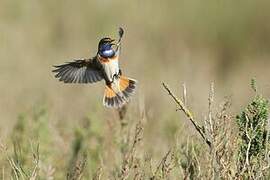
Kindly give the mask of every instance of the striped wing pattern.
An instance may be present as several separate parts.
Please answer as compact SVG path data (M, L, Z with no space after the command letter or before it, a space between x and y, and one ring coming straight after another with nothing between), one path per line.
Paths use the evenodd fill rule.
M55 77L59 79L59 81L63 81L65 83L92 83L100 81L103 79L103 76L100 69L98 67L94 60L95 59L78 59L80 60L75 60L72 62L68 62L62 65L54 66L56 68L52 71L55 73Z

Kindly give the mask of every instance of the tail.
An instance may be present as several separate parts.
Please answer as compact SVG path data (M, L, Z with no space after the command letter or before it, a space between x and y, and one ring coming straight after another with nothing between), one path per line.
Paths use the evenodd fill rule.
M119 89L120 89L119 93L116 93L112 88L107 85L106 84L105 91L103 101L103 105L107 107L114 108L120 108L124 105L129 101L131 95L134 94L137 82L138 81L122 76L121 76L119 80Z

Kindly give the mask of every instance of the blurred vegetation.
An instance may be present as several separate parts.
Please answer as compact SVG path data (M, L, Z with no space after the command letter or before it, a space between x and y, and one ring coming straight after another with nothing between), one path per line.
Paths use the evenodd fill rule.
M244 174L246 178L253 178L260 173L263 165L264 167L264 161L270 158L269 149L270 144L269 135L269 116L268 118L269 110L269 101L261 95L256 94L253 100L241 114L237 116L237 123L239 130L239 158L238 156L239 162L239 167ZM257 92L256 84L254 80L252 82L252 86L255 92ZM268 172L268 176L270 175Z
M148 1L136 0L132 1L116 0L82 0L78 2L70 0L48 0L44 1L24 0L0 0L0 92L1 96L0 107L0 137L1 153L0 157L1 179L65 179L144 179L145 177L155 179L177 179L181 177L189 179L197 179L222 176L228 178L243 176L250 178L254 169L266 168L268 160L267 145L266 125L269 108L268 100L270 95L269 73L270 61L270 25L268 21L270 17L270 1L264 0L223 0L219 1L207 0L203 1L195 0L152 0ZM51 73L52 65L60 64L75 58L95 56L98 40L105 36L117 36L117 29L121 25L125 31L120 63L124 74L139 81L139 89L127 108L121 112L105 109L102 105L102 98L104 87L102 83L90 85L65 85L58 82ZM191 124L185 122L186 117L175 112L175 107L163 91L161 85L164 80L177 90L175 94L180 94L181 83L185 83L187 88L186 106L193 109L195 119L200 123L206 122L204 129L207 137L213 145L209 150ZM259 124L260 133L251 142L250 167L245 169L246 151L249 143L244 128L247 122L246 115L255 122L248 121L248 127ZM215 82L215 97L210 114L206 103L210 82ZM254 80L252 87L256 95L246 87L252 77L256 77L261 86L259 88ZM217 103L224 100L224 95L230 99L230 109L227 103L221 105ZM259 178L266 174L262 171L255 175ZM252 163L254 158L262 163ZM215 122L210 126L210 119ZM254 97L250 102L249 97Z
M151 144L155 148L161 148L161 145L154 145L147 137L145 126L149 123L143 109L138 117L134 113L129 120L128 114L123 115L120 109L118 113L119 117L109 120L102 126L97 119L92 120L95 115L80 119L70 135L59 135L54 127L49 127L49 116L45 107L36 108L27 115L20 115L8 139L1 143L1 150L0 163L2 167L2 178L9 177L13 179L107 179L201 179L217 178L232 179L246 178L257 179L269 178L270 159L269 123L268 114L269 110L268 101L262 95L256 94L247 107L236 118L228 109L230 105L227 101L219 107L214 106L214 90L212 86L209 95L209 108L202 127L204 135L208 141L198 136L189 134L185 140L181 137L184 133L181 128L178 133L175 127L165 127L173 130L165 133L171 138L175 139L166 148L166 152L158 155L148 150L147 146ZM196 128L190 127L190 131L199 132ZM252 87L256 89L256 83L252 80ZM128 119L125 124L122 122ZM64 125L66 129L68 125Z

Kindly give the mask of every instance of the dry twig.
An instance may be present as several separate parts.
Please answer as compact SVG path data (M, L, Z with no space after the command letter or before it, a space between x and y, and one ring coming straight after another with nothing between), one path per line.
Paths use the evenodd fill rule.
M178 109L183 111L184 113L188 118L194 126L195 128L204 140L209 147L211 147L211 141L206 137L203 127L200 126L195 120L191 112L190 111L179 98L176 97L170 89L167 84L163 83L162 84L164 88L169 94L173 99L176 104L178 105Z

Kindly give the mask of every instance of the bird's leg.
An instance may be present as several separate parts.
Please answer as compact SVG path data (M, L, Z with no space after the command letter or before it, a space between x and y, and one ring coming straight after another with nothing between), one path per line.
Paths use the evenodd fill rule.
M121 76L122 74L122 70L120 69L119 68L118 76Z
M119 79L120 78L120 74L118 73L119 74L114 74L112 78L112 81L116 80L114 79Z
M111 82L108 83L113 83L115 79L119 79L122 74L122 70L121 72L120 68L118 73L113 75L112 80Z

